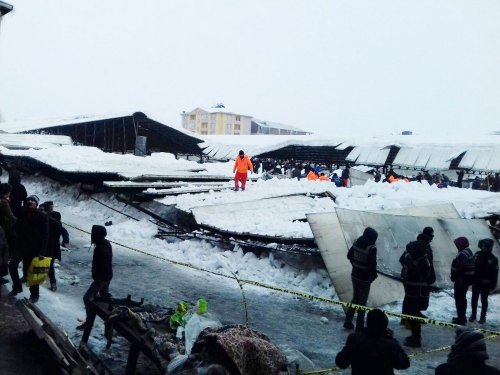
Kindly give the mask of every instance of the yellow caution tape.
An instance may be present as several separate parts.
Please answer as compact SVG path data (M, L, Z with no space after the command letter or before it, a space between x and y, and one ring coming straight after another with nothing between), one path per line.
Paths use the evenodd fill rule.
M203 272L226 278L235 280L239 283L251 285L275 291L318 302L322 302L334 305L342 306L346 308L351 308L358 311L368 311L373 310L373 308L365 306L328 298L316 296L302 292L262 283L257 281L241 279L225 274L200 268L191 264L172 260L138 249L117 242L109 241L112 243L127 249L171 263ZM390 311L383 311L386 315L441 327L459 328L461 325L420 317L392 312ZM488 335L499 336L500 332L478 328L477 330ZM67 223L63 224L87 234L91 234L89 232Z

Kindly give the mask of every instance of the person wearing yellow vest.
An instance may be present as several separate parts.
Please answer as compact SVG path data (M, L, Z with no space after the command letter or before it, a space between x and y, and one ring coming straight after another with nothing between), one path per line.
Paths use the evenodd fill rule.
M236 173L234 179L235 186L234 190L237 191L239 190L239 181L241 181L241 190L244 191L246 186L247 174L248 170L253 171L253 166L248 156L244 154L244 150L239 150L239 154L236 158L233 169L233 173L237 172Z

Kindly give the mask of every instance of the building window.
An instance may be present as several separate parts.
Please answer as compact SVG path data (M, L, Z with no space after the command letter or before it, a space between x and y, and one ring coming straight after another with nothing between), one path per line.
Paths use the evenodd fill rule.
M208 124L207 122L202 122L201 125L202 128L207 128Z
M234 130L237 131L241 130L240 129L240 124L235 124L234 126Z
M205 130L204 130L200 132L202 133L200 134L204 135L208 135L208 132Z
M241 116L235 116L235 121L241 121Z
M203 113L201 116L202 121L207 121L208 119L208 115L207 113Z
M195 120L196 116L197 115L190 115L190 120Z

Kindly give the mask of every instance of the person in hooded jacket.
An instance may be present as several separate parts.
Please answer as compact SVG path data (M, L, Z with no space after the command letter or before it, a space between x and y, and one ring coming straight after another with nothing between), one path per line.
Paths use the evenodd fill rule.
M426 235L421 234L417 240L409 243L406 247L406 253L404 257L402 275L404 282L405 295L403 305L403 313L408 315L420 317L422 316L420 312L424 307L427 308L429 297L428 292L428 288L430 280L430 263L426 253L427 242L422 238ZM408 320L408 324L411 330L412 334L404 340L404 345L412 347L421 347L421 323L413 320Z
M467 327L461 327L456 330L455 343L451 347L451 351L448 356L447 362L438 366L435 371L435 375L500 375L500 371L484 362L489 358L486 347L484 336L481 332Z
M32 261L35 257L41 257L46 256L49 236L49 227L47 215L38 210L39 198L35 195L31 195L26 200L26 207L19 216L15 225L18 242L18 250L22 257L24 274L26 276ZM22 291L22 287L17 269L19 262L13 262L11 258L9 265L9 269L13 283L13 288L9 295L14 296ZM30 286L30 301L34 303L38 301L39 297L39 285Z
M455 239L454 243L458 250L458 254L453 261L451 267L451 279L454 283L454 296L457 313L457 317L452 319L453 324L465 325L467 321L466 315L467 305L466 295L469 288L474 282L475 276L475 263L474 256L469 247L469 242L467 238L462 236Z
M112 248L110 242L105 239L107 233L105 227L98 225L93 225L91 232L91 243L95 245L92 263L92 275L93 281L83 298L85 306L87 319L90 314L89 307L89 302L98 296L105 297L109 296L109 285L113 277L112 262ZM85 322L77 327L78 330L84 330L87 326L86 322Z
M476 252L474 256L475 271L474 278L474 283L472 289L472 297L471 302L472 312L468 322L475 322L477 315L477 310L479 295L481 298L481 302L482 306L479 324L484 324L486 320L486 315L488 307L488 298L489 292L495 288L497 283L499 270L498 259L492 252L494 241L489 238L481 239L478 244L480 251Z
M47 214L48 218L49 228L49 234L47 250L46 256L51 257L51 262L48 275L50 282L50 290L54 292L57 290L57 284L56 280L55 273L54 263L56 259L60 261L61 259L61 251L59 241L59 239L63 233L61 223L56 219L50 215L48 206L47 202L40 205L39 209L43 212Z
M359 332L351 333L348 337L345 346L337 355L335 361L336 365L343 369L351 366L353 375L366 375L370 374L385 375L394 375L394 369L407 369L410 365L409 359L404 350L393 336L392 332L388 327L388 319L384 312L378 309L373 309L368 312L367 317L367 327Z
M358 238L348 252L347 257L352 265L351 279L353 286L353 297L351 303L361 305L366 305L368 299L371 283L378 277L377 272L377 251L375 244L379 234L372 227L367 227L362 236ZM355 310L352 308L347 308L344 324L344 328L349 329L355 328L352 322ZM365 311L361 310L357 312L356 330L361 330L364 326L364 321Z

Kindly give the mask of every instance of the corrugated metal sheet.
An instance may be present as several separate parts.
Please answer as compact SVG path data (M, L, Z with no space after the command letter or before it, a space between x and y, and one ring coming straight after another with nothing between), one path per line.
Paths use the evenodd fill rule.
M354 149L347 155L346 160L348 161L355 162L360 155L362 148L360 147L354 147Z

